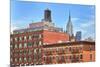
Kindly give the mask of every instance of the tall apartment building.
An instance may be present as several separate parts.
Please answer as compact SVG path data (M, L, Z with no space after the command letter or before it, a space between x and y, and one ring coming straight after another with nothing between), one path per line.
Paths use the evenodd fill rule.
M71 63L84 62L95 61L95 42L80 41L76 41L78 42L73 42L59 43L52 44L48 45L44 45L43 48L44 53L43 51L44 54L43 55L44 61L43 59L44 64L56 64L67 63Z
M42 51L43 47L42 46L46 44L49 44L61 42L66 42L68 40L68 36L64 33L59 32L55 32L44 30L40 30L42 31L28 32L16 34L11 35L11 45L10 43L11 49L11 53L10 51L11 55L11 64L21 65L26 64L42 64L43 53Z
M11 41L10 46L11 50L10 48L11 53L10 51L11 66L15 66L19 65L17 66L24 65L30 65L43 64L42 59L43 61L43 55L42 48L43 50L43 45L48 44L58 43L61 42L65 42L69 40L68 35L66 33L62 32L62 28L58 28L53 25L55 24L51 22L51 18L48 18L51 14L50 10L45 10L45 13L43 14L46 14L44 18L45 21L37 22L38 23L33 23L29 24L29 27L24 29L14 30L12 35L11 33L11 39L10 37Z

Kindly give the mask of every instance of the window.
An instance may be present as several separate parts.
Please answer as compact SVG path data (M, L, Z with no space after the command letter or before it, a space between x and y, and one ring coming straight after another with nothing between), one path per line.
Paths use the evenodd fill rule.
M83 55L80 55L80 59L84 58L83 57Z
M38 41L34 41L34 46L38 46L39 42Z
M20 50L20 53L18 54L22 55L23 51L24 50Z
M10 39L11 43L13 40L11 37Z
M64 55L65 51L65 48L62 48L62 52Z
M14 53L10 52L11 55Z
M79 50L81 51L79 52L82 52L83 48L81 46Z
M66 61L68 61L68 56L66 56Z
M36 49L34 49L34 53L36 53Z
M29 55L32 54L31 50L28 50Z
M33 45L36 46L36 41L35 42L34 40Z
M32 43L28 43L28 47L31 47L32 45Z
M25 63L27 60L25 56L24 59Z
M68 51L68 47L66 47L66 51Z
M10 47L12 50L13 47L11 43Z
M35 39L39 38L39 34L35 34L34 33L33 38L37 38Z
M28 61L31 62L31 57L30 58L29 56Z
M42 42L40 40L39 43L40 47L42 44Z
M19 40L22 41L22 37L19 37Z
M36 41L36 45L38 46L39 45L39 41Z
M22 48L22 44L20 42L19 47L20 48Z
M22 40L24 40L24 37L22 37Z
M69 47L69 51L71 51L71 47Z
M15 58L15 62L17 62L17 58Z
M64 56L61 56L61 61L64 62L65 62L65 60Z
M28 39L26 37L26 36L24 36L24 40Z
M17 39L19 38L15 37L15 41L19 40Z
M70 56L69 58L71 61L72 57L72 56Z
M42 38L42 36L43 35L39 34L39 38Z
M39 53L41 53L41 49L39 49Z
M57 55L56 57L56 61L58 62L59 61L59 57Z
M93 50L93 46L92 46L89 47L91 52Z
M14 54L17 56L19 54L19 50L16 50Z
M90 54L90 60L92 60L92 54Z
M13 62L13 59L11 57L10 61Z
M27 43L24 43L24 48L28 47L27 46Z
M58 52L59 48L56 48L56 52Z
M46 57L44 57L44 62L46 62Z
M34 46L37 46L37 44L35 40L34 42Z
M22 62L22 58L19 58L19 62Z
M62 62L61 61L61 56L59 56L58 59L58 63Z
M22 51L24 52L24 56L25 54L26 56L27 50Z
M18 48L17 45L18 44L15 44L15 48Z
M34 54L34 64L36 64L37 60L37 55Z
M33 39L31 37L31 36L29 36L29 40Z

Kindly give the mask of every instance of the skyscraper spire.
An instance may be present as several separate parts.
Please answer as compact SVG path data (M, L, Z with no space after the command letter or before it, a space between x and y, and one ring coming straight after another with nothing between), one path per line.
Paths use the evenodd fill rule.
M68 33L71 38L73 35L73 26L71 21L71 17L70 12L69 10L69 15L68 22L66 28L67 35Z
M71 22L71 18L70 11L69 12L69 20L67 21Z

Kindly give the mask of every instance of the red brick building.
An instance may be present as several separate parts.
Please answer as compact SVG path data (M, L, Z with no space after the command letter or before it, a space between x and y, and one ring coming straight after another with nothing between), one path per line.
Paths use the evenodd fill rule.
M50 22L52 21L51 16L51 12L52 11L49 10L45 11L45 19L44 17L43 21L37 23L33 23L29 24L29 26L28 28L15 30L14 29L13 34L10 35L10 63L11 67L21 66L32 65L36 65L51 64L68 63L80 62L84 62L95 61L95 42L83 41L75 41L74 35L71 39L71 36L67 33L65 31L64 33L62 28L55 27L54 23ZM70 31L72 35L72 30L71 32L69 27L69 33ZM70 18L69 20L71 20Z
M10 51L11 55L11 65L18 66L32 65L47 64L52 64L67 63L80 62L84 62L95 61L95 42L80 41L78 42L65 42L68 40L68 36L64 33L58 32L53 32L45 30L40 30L42 31L30 32L24 33L11 35L11 53ZM59 35L59 37L58 37L54 35ZM60 43L59 41L60 39ZM51 36L48 36L49 35Z
M48 44L57 43L61 42L65 42L69 40L69 36L65 33L61 32L54 32L46 30L44 30L43 33L43 43Z
M40 31L29 32L19 33L11 35L11 45L10 43L11 49L10 51L11 55L11 64L14 65L28 65L32 64L30 65L39 64L43 64L42 59L43 61L43 55L42 48L43 50L43 45L48 44L56 43L60 42L64 42L68 41L68 35L66 33L58 32L51 31L45 30L38 30Z
M59 43L52 44L46 45L43 46L43 50L44 52L43 51L44 55L43 53L44 62L43 60L44 64L57 64L66 63L70 63L85 62L90 62L95 61L95 42L80 41L77 42L73 42Z

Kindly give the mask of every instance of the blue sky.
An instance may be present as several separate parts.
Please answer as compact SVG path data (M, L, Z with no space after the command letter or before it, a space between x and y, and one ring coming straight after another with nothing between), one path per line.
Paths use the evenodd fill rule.
M35 2L29 2L21 1L11 0L11 28L12 30L17 29L24 28L28 27L28 24L33 22L37 22L41 21L42 18L43 20L44 14L44 10L48 8L52 11L52 16L53 24L54 22L56 26L59 27L64 28L65 31L66 29L66 25L68 21L69 12L70 10L71 18L73 25L74 35L76 32L77 31L82 31L82 39L84 39L88 37L91 37L95 39L95 6L93 5L82 5L70 4L66 4L50 3L46 3L40 2L42 3L38 2L39 3Z

